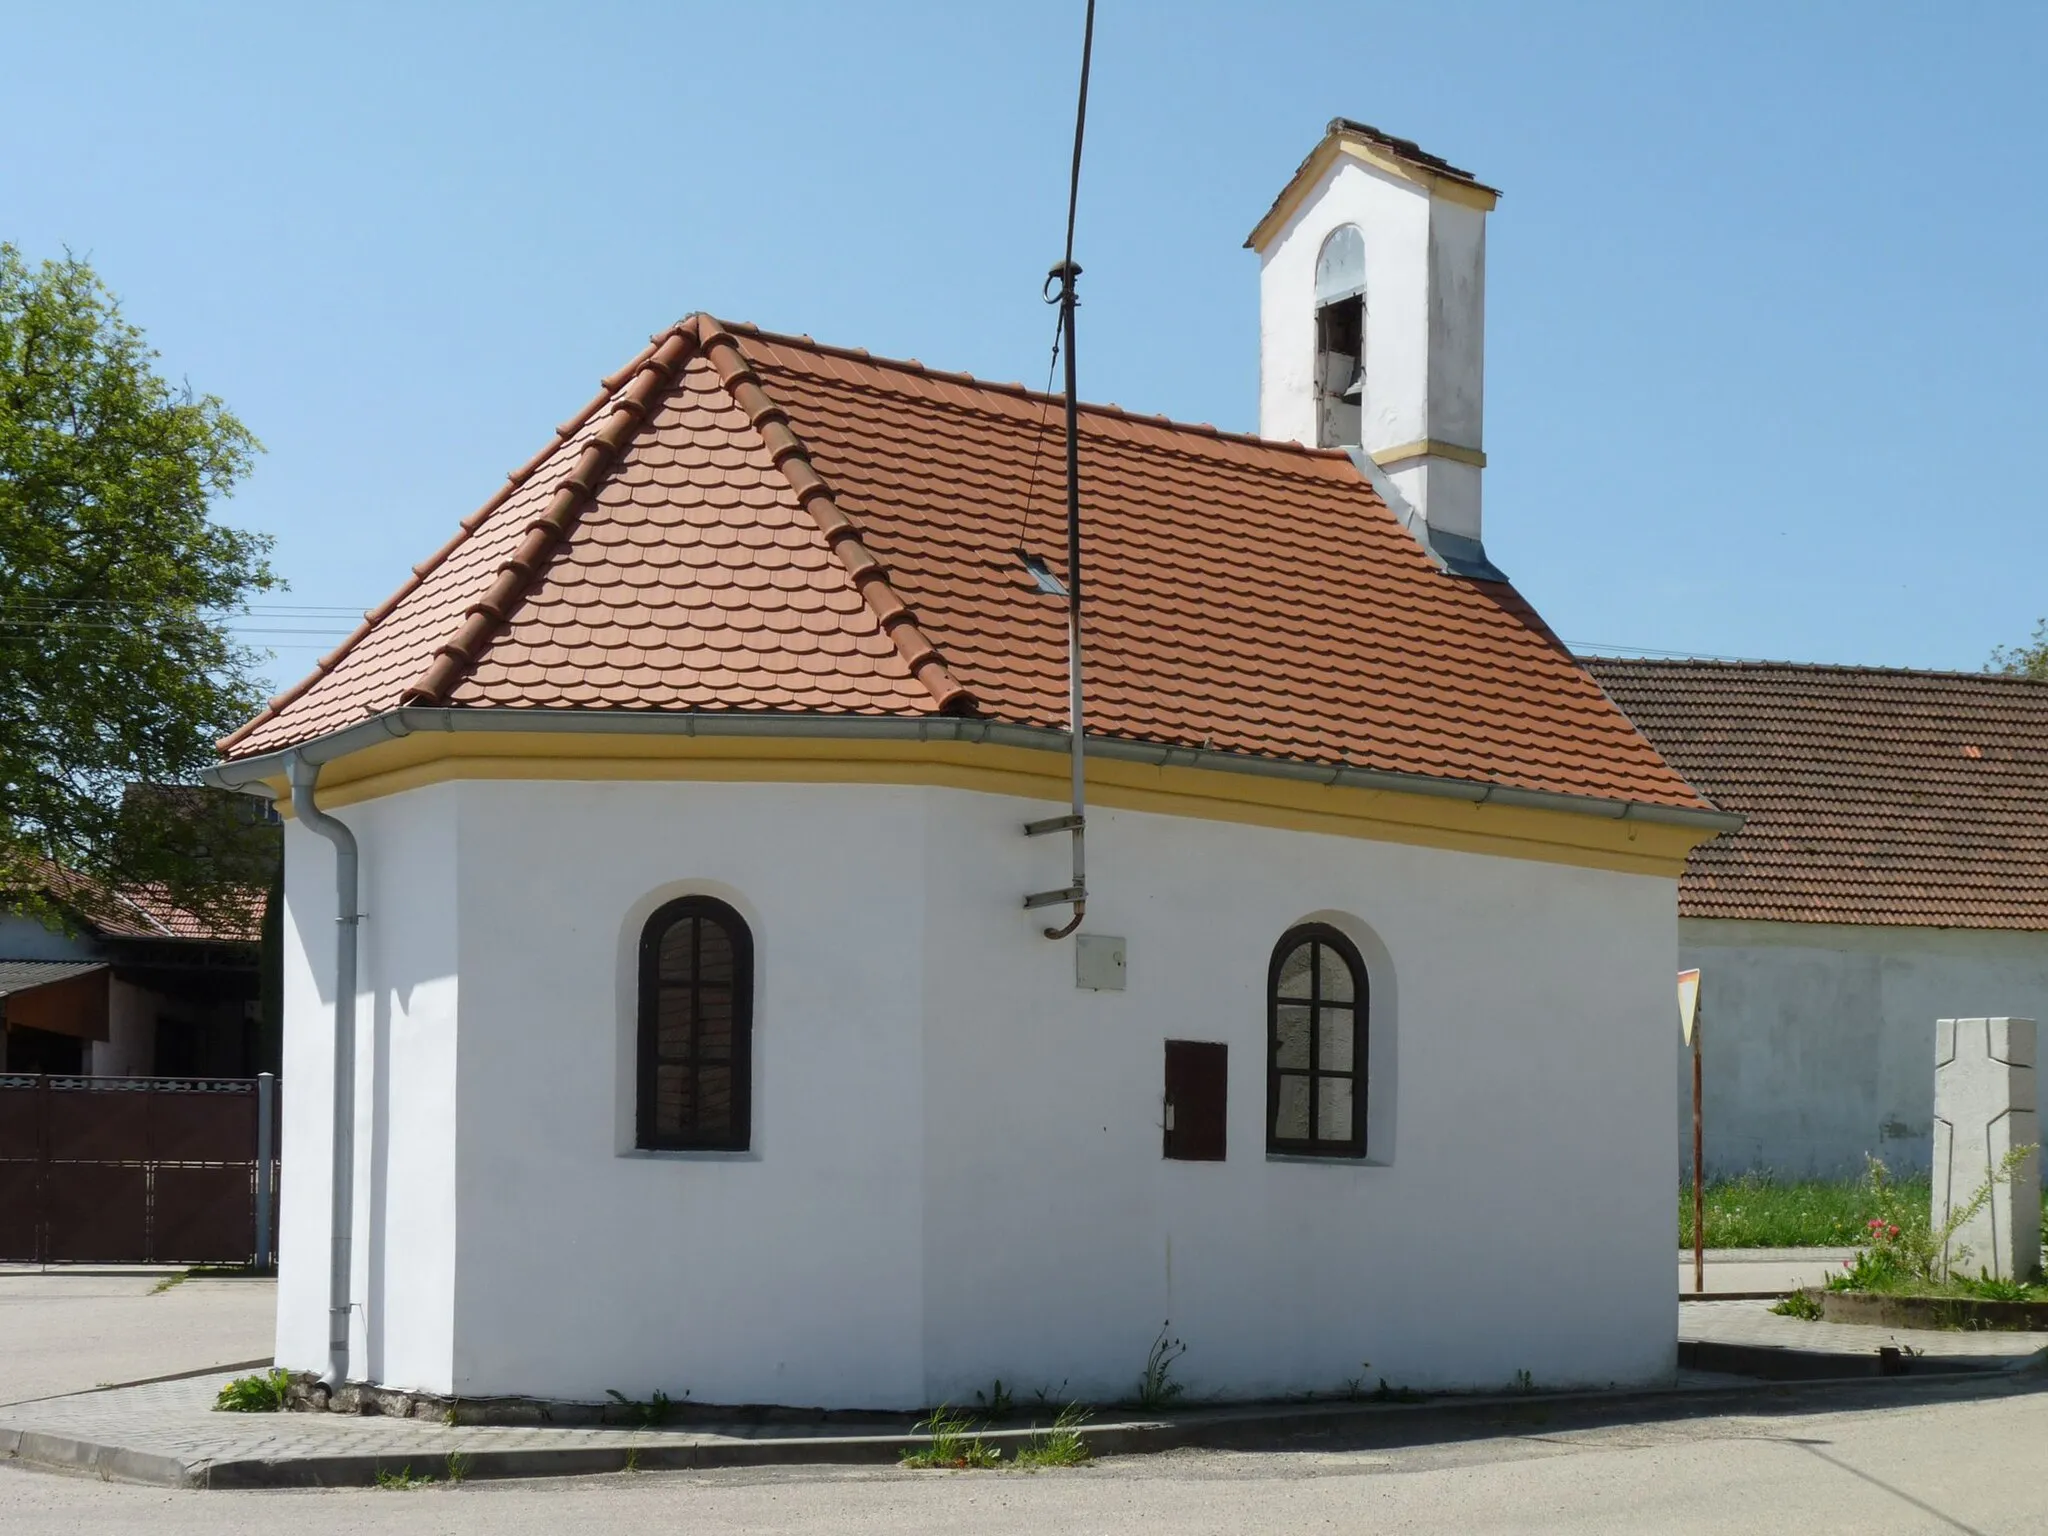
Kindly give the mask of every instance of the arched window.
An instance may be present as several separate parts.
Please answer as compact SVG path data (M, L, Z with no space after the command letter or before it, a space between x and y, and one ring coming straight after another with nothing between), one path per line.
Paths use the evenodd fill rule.
M750 1144L752 994L753 962L751 935L742 917L725 902L692 895L662 905L646 923L640 943L638 989L637 1147L652 1149L746 1150Z
M1272 954L1268 988L1269 1026L1268 1150L1273 1152L1362 1158L1366 1144L1368 995L1367 972L1356 948L1341 932L1325 924L1306 924L1285 933Z
M1366 285L1364 240L1357 225L1340 225L1326 237L1318 255L1315 276L1316 344L1315 378L1318 447L1356 447L1362 443L1363 406L1366 389Z

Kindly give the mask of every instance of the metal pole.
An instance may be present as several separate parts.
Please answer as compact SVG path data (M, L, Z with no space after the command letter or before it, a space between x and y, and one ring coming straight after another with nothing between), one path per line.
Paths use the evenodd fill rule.
M1065 424L1066 430L1069 682L1071 841L1073 910L1070 922L1061 928L1047 928L1047 937L1063 937L1078 927L1085 914L1085 780L1082 657L1082 551L1080 509L1076 335L1077 279L1082 269L1068 257L1053 272L1059 280L1064 353Z
M275 1078L272 1073L264 1072L257 1077L257 1104L256 1231L255 1266L259 1271L273 1268L275 1263L272 1228Z
M1692 1031L1692 1088L1693 1154L1694 1274L1696 1294L1704 1292L1704 1222L1702 1104L1702 1070L1701 1039L1704 1011L1696 1007Z

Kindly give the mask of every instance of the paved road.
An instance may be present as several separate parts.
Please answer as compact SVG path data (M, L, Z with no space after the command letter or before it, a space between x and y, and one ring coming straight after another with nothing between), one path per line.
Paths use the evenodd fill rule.
M405 1491L169 1492L0 1468L0 1529L12 1536L74 1536L85 1530L117 1536L232 1536L236 1533L531 1533L686 1530L697 1536L749 1533L913 1536L943 1532L1080 1536L1147 1530L1171 1536L1370 1531L1512 1536L1597 1532L1748 1536L1754 1532L2016 1536L2048 1530L2041 1447L2048 1442L2048 1377L2037 1392L1989 1397L1962 1392L1880 1408L1525 1432L1482 1440L1387 1450L1178 1454L1109 1460L1090 1468L1041 1474L866 1471L633 1475L536 1483L479 1483Z
M274 1346L275 1283L266 1279L192 1279L157 1293L163 1274L52 1272L0 1269L0 1405L119 1383L267 1358Z

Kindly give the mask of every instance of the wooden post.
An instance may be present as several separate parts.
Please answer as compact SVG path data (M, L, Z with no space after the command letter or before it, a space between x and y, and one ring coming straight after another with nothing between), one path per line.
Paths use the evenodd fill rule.
M1704 1293L1704 1191L1703 1166L1701 1020L1696 1010L1691 1032L1692 1059L1693 1187L1695 1294Z

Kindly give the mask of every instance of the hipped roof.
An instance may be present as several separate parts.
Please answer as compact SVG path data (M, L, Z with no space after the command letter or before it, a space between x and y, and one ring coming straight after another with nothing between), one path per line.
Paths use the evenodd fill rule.
M222 744L233 758L278 751L405 704L500 709L961 715L1059 730L1066 721L1065 603L1040 593L1017 557L1022 545L1064 571L1065 432L1058 398L697 316L658 336L313 673ZM1088 405L1081 412L1088 730L1095 735L1691 809L1704 804L1607 699L1511 587L1445 575L1387 510L1346 456Z

